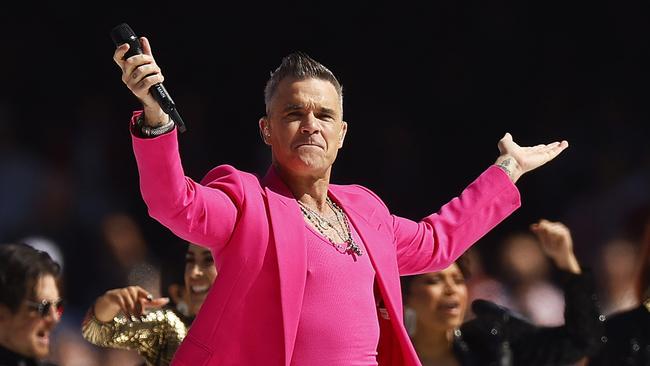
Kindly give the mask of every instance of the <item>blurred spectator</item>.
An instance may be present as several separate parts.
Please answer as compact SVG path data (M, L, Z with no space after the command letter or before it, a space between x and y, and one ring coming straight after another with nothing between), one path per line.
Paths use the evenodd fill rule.
M610 316L605 323L605 335L602 339L603 345L600 353L593 357L589 365L600 366L620 365L625 366L645 366L650 365L650 212L644 225L643 244L642 253L640 257L640 268L635 279L635 299L638 305L631 309L616 312Z
M106 215L103 219L101 227L103 238L110 255L105 264L109 264L106 274L118 280L118 287L123 287L129 285L136 285L142 287L156 296L160 296L160 272L157 262L149 248L139 225L131 215L121 212L117 212Z
M600 257L601 279L603 294L603 312L607 314L630 309L638 304L634 291L634 287L637 270L638 250L638 245L627 240L623 239L612 239L604 244L600 249Z
M50 343L53 330L60 321L63 309L62 301L59 290L60 266L45 252L37 250L27 244L0 244L0 364L4 366L45 365L44 360L50 356Z
M463 255L466 259L467 269L469 275L466 279L466 283L468 290L469 304L477 299L482 299L487 300L504 307L514 309L514 305L510 302L510 298L507 292L505 285L495 277L487 273L484 268L482 256L476 244ZM465 319L470 319L474 317L473 311L469 308Z
M518 312L536 325L553 326L561 325L563 321L564 297L561 290L551 281L551 264L540 246L539 240L532 234L528 232L515 232L505 237L501 244L499 259L504 282L508 287L508 298L502 301L510 305L512 310Z
M38 204L39 198L45 186L45 173L44 168L45 164L39 156L32 151L24 148L16 133L13 113L8 104L1 103L0 108L0 203L0 238L5 238L15 234L16 228L24 226L28 221L34 217Z

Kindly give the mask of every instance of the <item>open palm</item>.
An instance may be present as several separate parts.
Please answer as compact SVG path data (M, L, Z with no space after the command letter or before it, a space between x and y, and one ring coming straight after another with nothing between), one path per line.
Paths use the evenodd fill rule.
M557 157L562 151L568 147L568 141L555 142L548 144L541 144L530 147L523 147L514 142L510 133L506 133L504 137L498 142L498 147L502 157L507 156L515 160L519 170L519 175L535 169L543 165Z

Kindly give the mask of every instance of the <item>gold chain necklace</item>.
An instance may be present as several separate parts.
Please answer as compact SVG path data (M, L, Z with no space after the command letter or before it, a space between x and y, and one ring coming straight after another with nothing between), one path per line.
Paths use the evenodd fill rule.
M357 243L354 241L347 217L341 208L337 205L327 196L326 202L335 214L336 221L340 225L334 225L319 213L297 200L304 217L308 219L324 237L326 237L330 243L341 252L350 254L353 253L359 256L363 255L363 252ZM337 243L329 236L325 234L325 230L332 228L346 245L345 247L338 243ZM339 230L339 226L343 231Z

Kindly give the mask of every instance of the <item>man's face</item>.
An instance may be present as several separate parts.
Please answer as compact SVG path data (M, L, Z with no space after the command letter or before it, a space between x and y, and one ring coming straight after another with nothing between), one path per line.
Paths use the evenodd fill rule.
M31 358L42 359L48 356L50 343L50 336L53 329L60 319L53 306L45 317L41 317L36 310L29 306L24 300L16 313L11 313L8 308L3 306L0 310L0 343L6 348L12 351ZM60 300L59 293L54 277L50 275L46 275L39 278L35 287L35 295L32 299L30 294L26 300L40 303L41 301L46 300L53 302Z
M338 149L342 147L348 124L342 120L342 110L340 98L334 86L328 81L317 79L307 79L301 80L285 79L279 85L273 97L270 102L268 116L260 121L260 127L266 143L271 146L274 162L281 169L297 175L310 176L320 176L327 173L336 158Z

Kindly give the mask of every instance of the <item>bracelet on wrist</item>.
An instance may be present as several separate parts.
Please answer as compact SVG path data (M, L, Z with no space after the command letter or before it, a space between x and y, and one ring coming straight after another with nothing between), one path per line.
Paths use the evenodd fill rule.
M175 125L173 120L168 115L168 121L164 124L157 127L151 127L144 124L144 114L142 114L137 118L136 125L137 129L141 136L146 137L156 137L169 132L173 129Z

